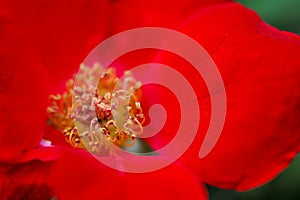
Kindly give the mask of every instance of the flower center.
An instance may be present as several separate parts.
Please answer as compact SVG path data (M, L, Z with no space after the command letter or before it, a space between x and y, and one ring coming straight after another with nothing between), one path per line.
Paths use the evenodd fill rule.
M81 64L80 71L76 76L76 81L74 85L74 79L68 80L66 84L66 91L61 95L50 95L50 105L47 109L48 119L49 124L56 128L64 134L66 141L74 147L85 148L98 153L100 150L109 148L109 144L114 144L120 147L125 146L130 146L134 145L136 136L143 132L142 124L144 123L145 119L140 103L141 97L141 83L135 80L130 71L125 71L123 78L117 78L115 68L109 68L104 70L100 65L96 64L91 68ZM92 84L96 82L99 83L95 86ZM96 80L99 76L100 74L100 80Z

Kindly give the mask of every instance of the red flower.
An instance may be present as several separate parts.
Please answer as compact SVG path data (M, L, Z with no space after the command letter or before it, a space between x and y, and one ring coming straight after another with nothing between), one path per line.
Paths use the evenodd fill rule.
M300 71L299 66L300 60L296 55L300 53L300 41L298 36L278 30L266 24L253 12L236 3L219 3L224 1L173 1L144 3L124 0L115 2L103 1L88 3L83 1L71 2L34 1L29 2L2 2L0 10L0 60L1 64L0 89L1 100L0 167L0 196L5 199L25 197L39 199L49 198L55 195L60 199L139 198L176 197L192 199L205 199L205 191L195 178L187 169L191 169L202 182L225 188L242 190L249 189L267 182L285 168L299 150L300 128L298 123L300 111L299 101ZM86 151L64 147L39 147L40 140L43 136L47 95L64 91L62 85L77 69L80 63L92 48L107 37L121 31L142 26L160 26L178 30L199 42L208 52L216 63L224 81L227 97L227 115L224 129L218 142L212 151L205 158L199 159L198 152L204 138L210 119L210 99L207 95L207 89L200 75L191 76L194 72L186 61L166 52L160 53L159 61L175 68L187 78L196 89L201 111L199 134L191 147L177 163L156 172L145 174L131 174L118 172L102 165L96 161ZM170 99L158 90L156 99L146 98L149 105L155 101L162 102L166 109L176 110L176 104L167 104ZM137 59L138 51L126 56L121 61L123 66L132 66L145 62ZM161 137L155 138L161 140L160 144L149 142L154 145L162 145L169 141L176 126L166 128ZM53 138L59 136L47 128L45 134L55 142ZM168 121L179 121L175 111ZM146 60L151 61L157 52L145 56ZM149 95L145 89L144 94Z

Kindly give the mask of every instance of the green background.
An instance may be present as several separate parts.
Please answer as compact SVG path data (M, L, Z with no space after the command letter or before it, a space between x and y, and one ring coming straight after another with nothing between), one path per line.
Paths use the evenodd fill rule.
M251 190L247 192L240 192L228 190L224 190L208 186L210 196L210 200L300 200L300 155L296 157L296 158L287 169L276 178L269 183L256 189ZM239 0L239 2L250 8L254 10L268 23L276 27L281 30L291 31L295 33L300 34L300 0Z
M256 11L265 21L281 30L285 30L293 32L300 34L300 0L241 0L237 1L252 9Z

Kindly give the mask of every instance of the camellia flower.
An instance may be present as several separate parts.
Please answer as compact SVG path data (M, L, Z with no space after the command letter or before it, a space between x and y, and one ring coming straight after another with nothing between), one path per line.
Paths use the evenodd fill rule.
M300 148L299 104L300 96L299 88L300 60L297 56L300 52L300 36L278 30L266 24L253 12L239 4L224 0L204 1L199 0L181 1L158 1L144 2L132 0L86 2L82 1L34 1L22 2L2 1L0 9L0 69L0 112L1 126L0 143L0 195L2 199L49 199L55 196L59 199L132 199L149 198L206 199L207 195L203 183L223 188L242 190L250 189L266 183L287 167ZM158 52L150 50L132 52L111 64L119 70L126 69L147 62L159 62L171 66L187 78L195 90L202 114L196 139L186 153L176 162L165 168L151 173L134 174L117 171L99 163L84 149L74 148L66 142L62 133L46 124L47 119L46 112L48 96L52 94L64 94L66 81L72 77L87 54L99 43L112 35L131 28L154 26L174 29L189 36L201 44L211 56L218 67L225 85L227 100L227 113L224 128L218 142L209 154L200 159L198 154L205 135L211 116L211 104L206 85L200 75L195 73L186 61L167 52ZM147 140L148 144L155 149L165 145L176 133L179 114L176 103L168 104L173 98L165 89L155 87L142 89L143 95L141 101L145 117L151 104L160 103L171 113L160 136ZM50 146L43 138L53 142Z

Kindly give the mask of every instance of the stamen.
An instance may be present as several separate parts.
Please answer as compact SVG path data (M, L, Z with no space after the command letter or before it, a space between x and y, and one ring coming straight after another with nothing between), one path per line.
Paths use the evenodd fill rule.
M125 71L122 79L117 79L115 68L102 69L100 65L96 64L90 68L81 63L80 72L76 76L76 86L74 87L74 80L70 79L66 84L67 91L61 95L49 95L50 105L47 109L49 123L63 133L67 142L74 147L85 148L98 153L101 149L109 149L109 143L119 146L130 146L135 144L135 138L142 133L143 129L142 125L145 120L140 102L141 98L141 82L137 82L133 77L131 71ZM92 85L95 81L99 83L95 86ZM72 98L74 102L72 108ZM101 78L97 81L97 77Z

